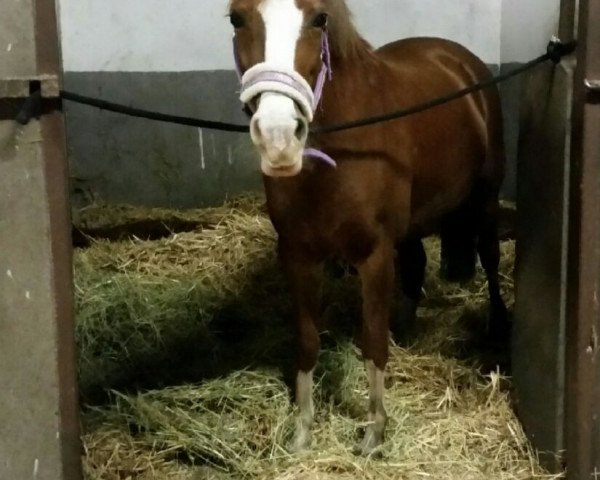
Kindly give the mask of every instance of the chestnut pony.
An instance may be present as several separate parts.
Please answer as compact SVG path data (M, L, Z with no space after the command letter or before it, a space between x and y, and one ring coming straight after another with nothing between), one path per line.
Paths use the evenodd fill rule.
M421 238L439 232L443 243L443 273L448 279L463 280L474 273L476 251L487 274L490 298L490 330L504 330L507 315L498 287L499 246L497 236L498 191L503 178L504 156L501 107L497 89L491 88L408 117L355 129L324 134L310 133L319 127L364 118L405 108L464 88L489 77L489 72L480 59L456 43L431 37L400 40L375 50L356 32L345 0L230 0L230 19L235 30L234 49L242 83L241 98L252 113L250 135L260 154L269 215L278 234L280 258L285 268L296 307L297 356L296 399L299 414L290 449L297 451L308 447L314 414L312 395L313 375L320 346L317 318L320 310L320 275L325 260L333 255L355 265L362 283L362 323L361 346L368 376L369 396L368 410L369 424L356 452L367 456L382 443L386 419L384 404L384 372L388 356L389 329L396 333L410 326L422 287L426 259ZM405 298L400 317L391 323L395 270L398 274Z

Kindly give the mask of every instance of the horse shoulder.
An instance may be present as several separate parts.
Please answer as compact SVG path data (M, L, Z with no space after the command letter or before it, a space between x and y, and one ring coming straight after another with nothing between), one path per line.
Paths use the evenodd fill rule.
M381 59L389 63L420 68L429 66L439 67L445 70L449 68L462 70L467 69L474 77L481 78L489 75L489 71L483 61L467 48L456 42L447 39L432 37L413 37L392 42L385 45L376 50L375 54Z

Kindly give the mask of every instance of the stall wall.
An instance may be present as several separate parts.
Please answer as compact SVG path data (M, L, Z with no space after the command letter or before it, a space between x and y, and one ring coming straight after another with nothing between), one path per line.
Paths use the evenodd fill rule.
M502 0L500 49L501 69L503 73L521 65L545 52L549 41L553 35L557 35L560 7L560 0ZM508 160L505 184L503 192L504 196L512 199L516 198L517 181L516 177L519 133L521 129L520 120L520 112L523 106L523 87L528 81L529 74L512 79L501 85L501 89L505 118L505 134Z
M68 90L140 107L175 114L225 121L244 122L236 92L238 87L231 54L231 29L225 15L227 2L223 0L172 0L168 2L152 0L60 0L65 86ZM78 204L98 200L182 207L212 204L241 190L260 187L258 163L245 135L223 133L133 119L67 103L67 114L74 199ZM518 3L514 0L463 0L456 2L435 0L349 0L358 28L373 45L378 46L395 39L420 35L440 36L455 40L474 50L495 72L504 64L512 65L540 53L553 29L554 20L550 18L548 2L557 4L550 11L558 11L558 0L538 0ZM508 89L506 122L512 122L519 101L514 89ZM512 195L514 181L511 167L505 193ZM508 129L508 144L516 145L516 130ZM508 146L512 157L516 148ZM540 16L547 20L535 23Z

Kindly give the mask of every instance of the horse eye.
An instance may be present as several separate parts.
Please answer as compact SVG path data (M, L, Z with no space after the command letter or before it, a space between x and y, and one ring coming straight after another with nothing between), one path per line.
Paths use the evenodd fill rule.
M239 13L234 12L229 15L232 26L237 29L244 27L245 24L244 19Z
M326 27L327 26L328 16L326 13L320 13L313 19L312 26L316 28L320 28L322 29Z

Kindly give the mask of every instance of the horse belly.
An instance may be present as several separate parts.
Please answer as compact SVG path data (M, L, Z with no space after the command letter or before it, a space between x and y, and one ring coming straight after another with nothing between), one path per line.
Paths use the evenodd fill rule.
M417 173L413 179L411 194L411 209L409 225L409 233L425 236L435 233L439 228L443 216L459 207L470 194L476 181L481 175L481 170L485 161L486 151L477 131L473 129L463 129L450 135L450 140L444 149L439 148L435 151L425 151L414 161L418 164Z

